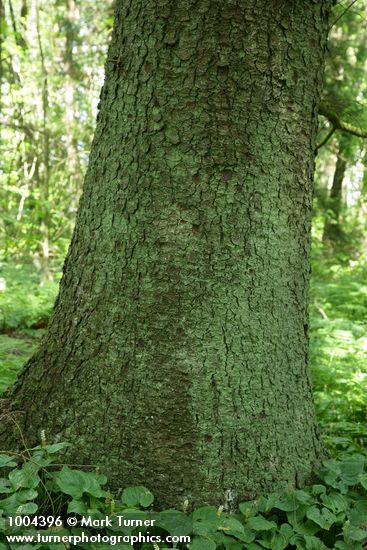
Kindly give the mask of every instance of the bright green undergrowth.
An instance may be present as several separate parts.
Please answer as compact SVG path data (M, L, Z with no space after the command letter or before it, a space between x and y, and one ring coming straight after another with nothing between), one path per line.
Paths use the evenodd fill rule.
M358 262L334 263L324 261L320 258L315 258L311 283L311 362L316 404L319 422L325 435L350 436L367 445L366 413L367 409L367 336L366 332L367 312L367 266L364 258Z
M4 392L6 388L13 384L21 367L31 354L35 347L35 338L22 336L16 338L8 336L9 335L0 334L0 394Z
M87 535L104 535L126 537L141 534L161 537L161 542L154 549L177 546L163 542L166 536L190 536L191 542L178 542L177 547L192 550L281 550L285 549L308 550L338 549L343 550L362 550L367 540L367 456L364 452L356 453L351 442L353 454L345 454L339 459L327 459L317 474L316 483L302 490L290 488L284 491L262 496L255 501L241 502L237 512L228 514L221 505L200 507L192 510L188 501L182 503L182 509L157 512L152 508L155 496L145 487L128 487L116 496L108 492L108 479L99 472L78 470L62 464L57 454L68 446L64 443L49 445L43 444L22 454L0 454L0 550L19 548L19 544L6 541L6 535L44 534L81 536L82 530ZM75 548L93 550L107 548L131 549L127 538L121 538L117 544L110 545L116 538L104 543L84 542L77 538ZM41 542L31 545L21 544L22 549L64 550L65 546L60 540L52 543ZM108 516L113 525L106 527L81 527L80 522L82 517L100 520ZM128 519L154 520L154 524L144 528L118 524L118 515ZM9 526L9 516L26 516L36 518L33 526ZM39 516L51 516L57 520L56 526L42 531ZM79 523L75 526L67 527L66 516L76 517ZM153 549L152 542L135 543L135 548Z
M48 281L41 285L39 275L32 264L12 264L0 262L0 332L29 329L34 328L41 328L45 326L51 314L58 287L59 276L57 275L53 281Z
M6 388L12 385L15 381L19 371L36 347L39 339L42 335L49 319L58 288L59 275L55 276L54 280L48 282L41 286L39 275L32 264L11 264L0 262L0 394L4 392Z

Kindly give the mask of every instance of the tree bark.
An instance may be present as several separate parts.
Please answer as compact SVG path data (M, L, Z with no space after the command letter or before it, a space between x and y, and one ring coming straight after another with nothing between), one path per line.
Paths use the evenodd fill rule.
M329 2L325 0L239 0L119 1L88 172L53 319L40 349L28 363L10 397L12 410L24 413L20 417L28 442L34 442L43 428L50 439L72 441L78 462L98 463L109 476L113 488L142 483L155 492L159 505L175 505L187 498L194 503L213 503L254 497L264 491L304 484L323 453L317 432L308 364L308 294L311 202L317 113L322 82ZM9 422L0 436L4 448L14 443Z

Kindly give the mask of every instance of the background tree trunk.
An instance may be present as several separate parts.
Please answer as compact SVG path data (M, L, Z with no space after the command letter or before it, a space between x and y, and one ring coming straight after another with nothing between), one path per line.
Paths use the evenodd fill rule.
M78 462L99 463L115 487L142 483L154 491L161 505L176 505L181 500L218 503L229 499L253 497L260 492L304 483L323 451L316 430L308 363L307 315L312 184L317 111L321 87L329 1L299 0L198 1L134 0L127 3L118 0L114 32L109 52L95 136L76 225L53 318L40 350L28 363L10 398L31 443L44 428L49 438L72 441ZM14 443L10 422L0 435L3 449Z
M3 98L2 93L3 87L3 44L5 36L5 9L4 4L2 0L0 0L0 24L1 28L0 37L0 109L2 113L2 104Z
M342 188L347 166L347 162L346 158L347 152L347 137L341 136L339 140L338 149L337 160L334 173L332 186L330 192L327 204L327 208L326 217L323 234L323 241L326 243L339 243L343 236L343 231L340 222L340 218L342 206Z
M79 161L79 154L77 144L76 119L75 90L76 82L75 77L78 69L74 59L73 50L76 40L75 35L76 13L75 0L66 0L66 35L64 61L65 81L65 116L66 138L66 147L70 177L69 183L75 198L75 207L80 196L82 184L82 168Z

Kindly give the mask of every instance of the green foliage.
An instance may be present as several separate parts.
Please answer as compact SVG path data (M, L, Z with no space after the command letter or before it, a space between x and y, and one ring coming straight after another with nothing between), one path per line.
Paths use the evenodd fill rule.
M58 276L55 276L53 281L48 281L41 285L39 275L34 266L27 264L11 264L0 262L0 334L0 360L0 395L8 387L14 383L19 371L36 347L37 341L42 335L45 327L49 319L58 287Z
M13 384L21 367L28 358L34 349L35 345L36 339L26 338L15 338L0 334L0 394L4 392L6 388Z
M307 550L337 549L346 550L361 550L367 539L367 457L365 453L348 455L341 460L327 459L318 473L318 483L301 490L290 489L260 497L254 501L242 502L237 513L227 514L222 507L204 506L189 512L187 501L181 510L167 510L156 512L150 509L154 499L152 493L144 487L130 487L125 489L120 496L114 496L106 489L107 478L96 471L77 470L57 463L57 455L69 445L65 443L51 445L43 444L20 454L0 454L0 548L11 549L18 547L15 543L6 542L6 535L43 533L60 535L96 534L129 536L148 532L148 526L135 526L129 522L121 524L117 518L122 516L127 520L154 520L154 524L149 526L149 534L160 535L162 542L166 536L191 536L190 544L179 542L177 546L191 550L254 550L259 549L282 550L286 549ZM10 526L8 516L29 516L37 518L30 526ZM79 542L74 548L108 548L108 544L102 545ZM47 549L62 548L61 544L49 544L40 542L31 548ZM76 517L80 525L68 526L65 520L66 516ZM84 526L80 524L82 516L96 522ZM117 548L128 548L129 542L118 543ZM152 548L152 544L140 543L139 548ZM48 518L46 526L41 524L40 516ZM111 521L107 524L100 521L107 517ZM41 527L49 527L41 532Z
M41 287L39 275L31 265L23 264L14 264L0 263L0 278L1 283L0 294L0 331L30 328L36 328L45 327L51 314L53 305L58 288L57 275L53 281L47 281Z
M327 142L318 150L315 180L314 222L316 221L317 229L327 248L334 252L343 248L356 254L361 248L366 230L366 181L367 173L366 140L337 130ZM367 128L367 111L366 106L367 90L366 67L367 48L366 29L361 23L366 17L367 3L359 1L348 3L342 0L335 5L329 40L326 61L323 100L323 106L343 122L360 128L365 132ZM333 125L325 116L320 116L320 131L318 139L319 145L329 135ZM337 157L342 163L337 171Z
M63 256L69 243L92 137L100 87L103 81L103 67L113 11L112 1L85 0L80 4L40 0L32 7L22 0L14 0L2 3L0 23L2 32L1 79L0 94L2 131L0 147L0 203L3 214L0 220L0 259L38 258L46 281L49 276L49 264L55 256Z
M365 412L367 408L367 340L365 330L365 321L367 317L367 271L364 261L335 264L330 261L320 261L320 257L316 256L313 266L313 276L311 282L311 362L318 419L324 434L336 437L352 437L357 443L366 444L367 438L367 429L365 425ZM332 440L328 439L333 446Z

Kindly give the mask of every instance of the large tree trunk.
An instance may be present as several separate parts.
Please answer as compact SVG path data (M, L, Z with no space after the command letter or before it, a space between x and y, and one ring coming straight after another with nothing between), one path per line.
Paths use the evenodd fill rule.
M304 483L322 453L316 427L308 367L307 302L309 270L310 218L317 110L322 81L328 0L203 0L119 2L88 173L54 316L40 350L28 363L13 392L13 410L22 410L27 440L33 442L42 428L51 439L72 441L78 462L99 463L114 485L144 484L155 492L161 505L173 505L186 498L198 503L250 497L268 490ZM8 426L1 446L8 446L12 436Z

